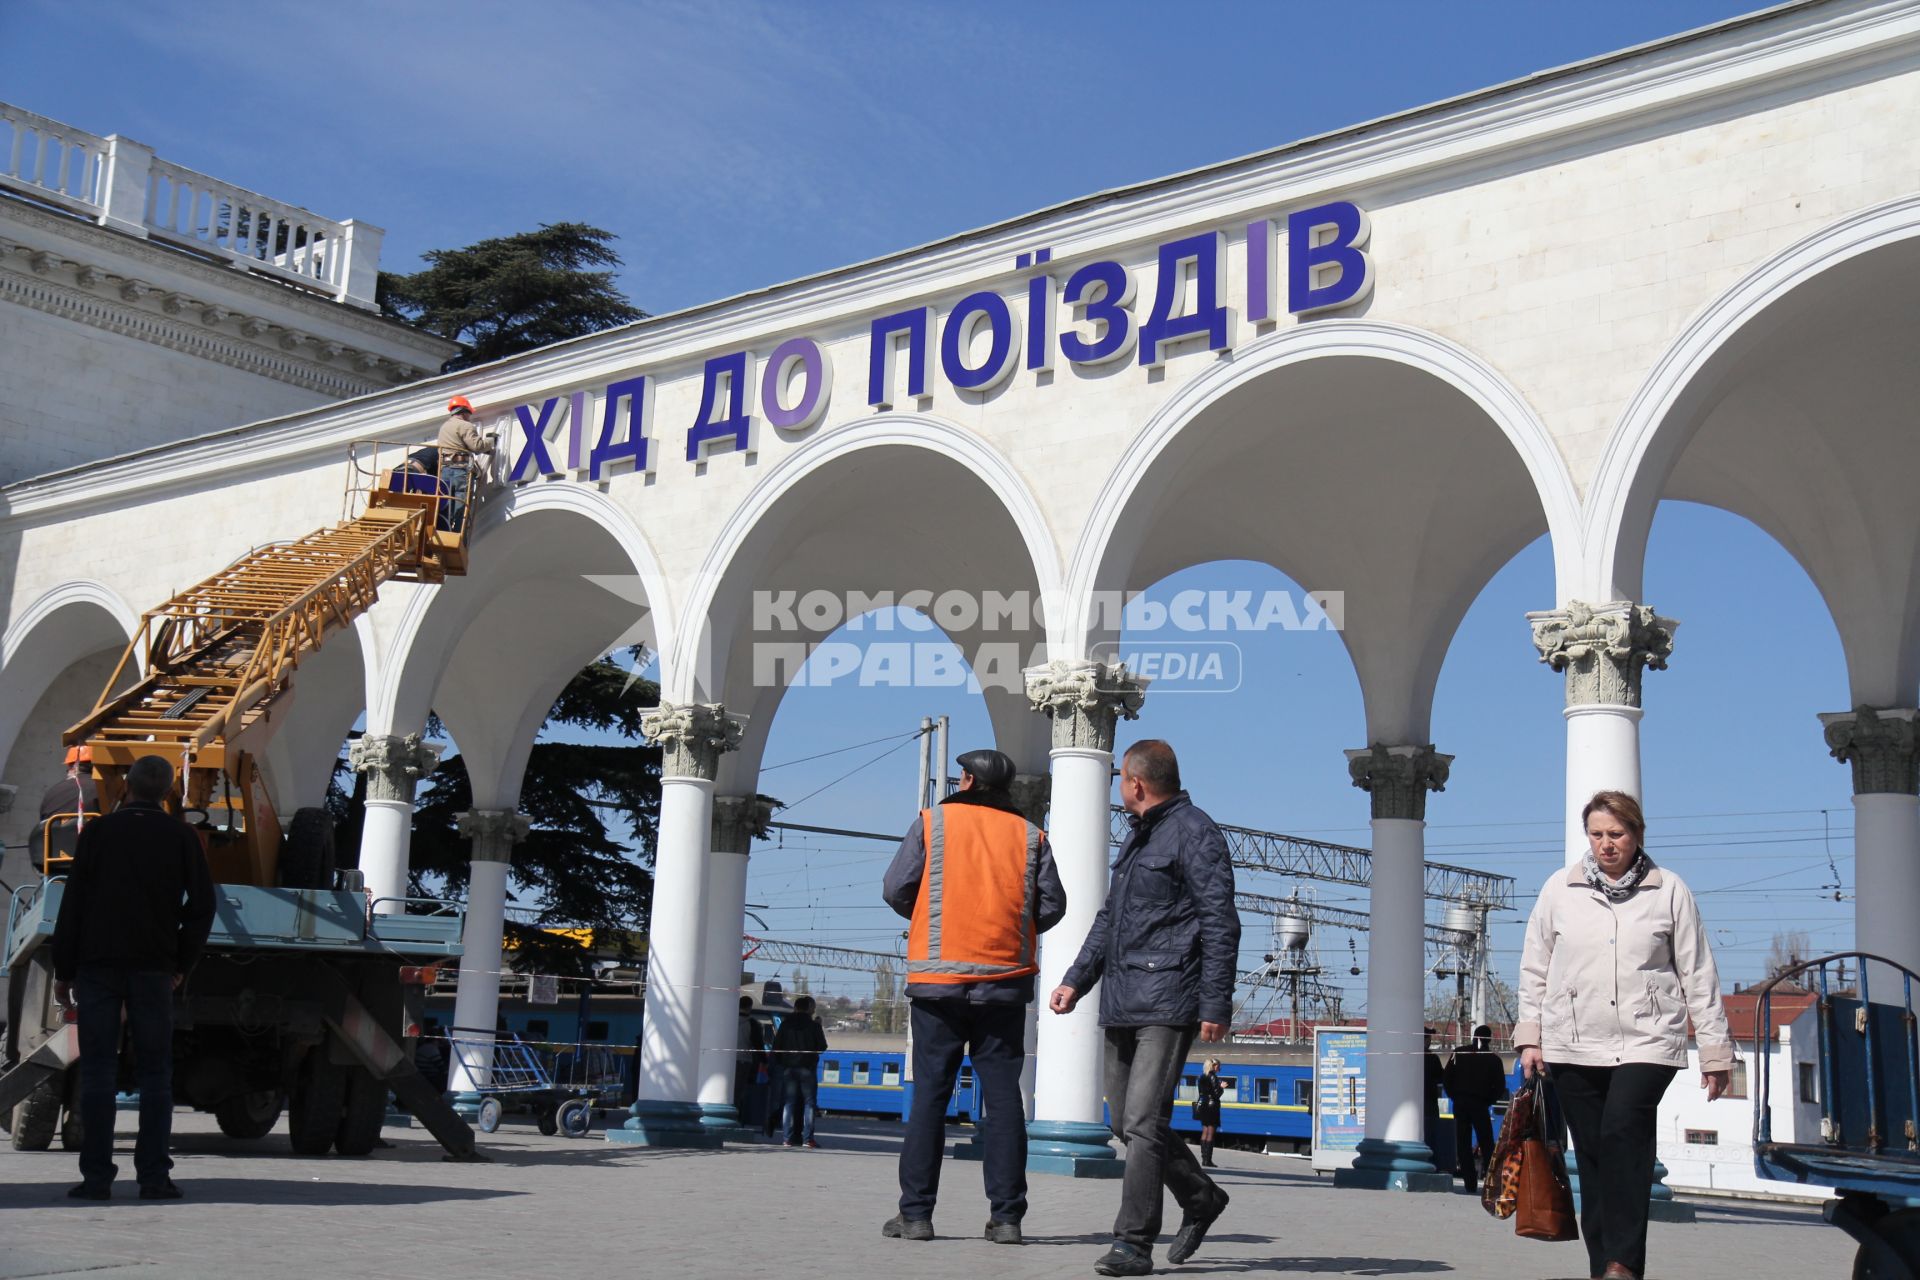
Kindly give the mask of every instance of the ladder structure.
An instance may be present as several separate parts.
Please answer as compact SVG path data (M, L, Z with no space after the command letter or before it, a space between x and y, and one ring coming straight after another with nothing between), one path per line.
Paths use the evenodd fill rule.
M126 769L142 756L161 755L176 767L181 808L199 812L214 878L222 883L275 884L281 825L257 776L257 759L277 726L275 713L288 705L298 664L373 605L381 585L394 580L437 582L466 570L466 530L437 529L445 496L431 475L378 467L379 443L374 441L371 466L358 452L350 467L347 518L302 538L257 549L146 614L91 713L63 735L67 745L89 745L104 811L121 800Z

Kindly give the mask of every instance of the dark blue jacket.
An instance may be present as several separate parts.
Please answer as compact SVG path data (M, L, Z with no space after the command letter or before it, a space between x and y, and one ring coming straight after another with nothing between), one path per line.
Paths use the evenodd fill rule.
M1063 984L1081 993L1100 983L1100 1023L1104 1026L1192 1025L1204 1021L1223 1023L1230 1021L1241 928L1234 900L1234 874L1225 840L1217 825L1182 792L1132 820L1133 831L1114 863L1108 896Z

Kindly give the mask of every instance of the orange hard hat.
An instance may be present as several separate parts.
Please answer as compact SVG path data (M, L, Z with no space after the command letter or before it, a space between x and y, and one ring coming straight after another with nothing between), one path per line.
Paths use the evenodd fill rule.
M92 764L91 747L84 744L68 748L65 759L65 764L71 766L78 764Z
M473 407L469 399L464 396L454 396L448 401L447 409L449 413L459 410L473 412Z

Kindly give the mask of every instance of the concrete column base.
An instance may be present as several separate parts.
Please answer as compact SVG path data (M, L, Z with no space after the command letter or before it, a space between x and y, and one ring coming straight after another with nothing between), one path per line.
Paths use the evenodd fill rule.
M1027 1170L1031 1173L1045 1173L1079 1179L1113 1179L1124 1175L1125 1163L1108 1143L1111 1133L1104 1125L1082 1122L1033 1120L1027 1122L1028 1146ZM984 1149L977 1134L973 1141L954 1146L955 1159L982 1160Z
M472 1091L460 1091L446 1095L447 1100L456 1114L471 1125L477 1121L482 1094Z
M1380 1139L1363 1139L1358 1143L1355 1163L1350 1168L1334 1170L1334 1185L1339 1188L1349 1188L1414 1192L1451 1193L1454 1181L1451 1175L1436 1170L1432 1162L1430 1149L1423 1143Z
M629 1108L629 1117L621 1128L606 1130L608 1142L647 1146L687 1148L718 1148L724 1144L721 1133L703 1124L703 1109L699 1103L641 1099Z
M709 1103L699 1103L699 1125L710 1133L718 1134L723 1141L745 1141L750 1137L741 1124L738 1109L731 1104Z
M1698 1220L1695 1206L1674 1200L1673 1191L1663 1183L1668 1171L1666 1166L1656 1158L1653 1184L1650 1191L1649 1220L1674 1223L1693 1223ZM1580 1208L1580 1179L1576 1163L1569 1152L1567 1172L1576 1210Z

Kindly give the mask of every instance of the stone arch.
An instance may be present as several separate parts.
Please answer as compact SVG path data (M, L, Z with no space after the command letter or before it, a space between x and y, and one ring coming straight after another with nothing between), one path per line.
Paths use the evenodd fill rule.
M1154 526L1155 505L1194 481L1191 468L1207 464L1221 477L1221 459L1195 462L1210 445L1191 429L1204 418L1218 422L1249 446L1269 447L1249 428L1250 415L1261 411L1255 388L1305 387L1313 396L1314 426L1291 445L1305 477L1290 495L1340 464L1328 445L1331 421L1346 414L1348 430L1366 413L1431 405L1430 422L1445 418L1491 476L1483 483L1462 472L1446 478L1470 489L1485 521L1432 519L1427 526L1441 541L1478 538L1447 567L1445 584L1415 578L1404 584L1409 593L1424 585L1430 598L1400 624L1423 632L1383 647L1349 630L1347 638L1368 704L1369 734L1403 741L1425 737L1432 693L1453 627L1494 572L1543 531L1550 537L1558 579L1572 582L1580 561L1579 504L1564 461L1538 417L1506 379L1479 357L1440 336L1372 319L1303 324L1252 344L1183 387L1146 423L1107 479L1074 551L1066 597L1072 615L1063 641L1082 653L1102 636L1094 605L1099 593L1144 586L1177 568L1232 554L1231 512L1196 511L1196 523L1218 525L1214 551L1186 561L1143 553L1143 541ZM1304 581L1303 575L1361 573L1364 560L1378 568L1391 549L1356 558L1305 554L1269 556L1271 562L1307 589L1347 590L1350 621L1354 604L1350 583ZM1336 514L1314 537L1356 532L1349 511ZM1401 547L1408 559L1435 559L1435 545ZM1413 483L1402 475L1398 492L1414 492ZM1376 496L1366 507L1390 508Z
M1755 522L1800 562L1826 600L1842 638L1855 701L1909 705L1920 680L1920 528L1910 502L1882 488L1920 462L1899 426L1920 400L1920 375L1911 370L1911 341L1920 335L1908 301L1920 276L1920 197L1908 197L1858 212L1786 248L1715 299L1674 339L1629 403L1603 452L1587 505L1582 589L1596 599L1640 599L1648 537L1661 498L1679 498L1721 507Z
M742 748L726 757L727 778L748 786L783 686L743 697L742 649L733 638L752 634L748 594L754 587L778 587L767 575L801 563L811 554L809 583L830 590L939 589L1020 591L1050 603L1059 597L1060 561L1056 544L1029 486L1008 460L974 433L929 414L883 414L830 429L790 456L749 492L717 534L687 600L679 647L663 689L673 701L728 700L729 709L747 712L753 703ZM795 549L802 540L830 538L847 525L845 502L897 503L909 485L920 485L913 530L890 530L886 542L862 549L862 565L821 568L832 549ZM1022 698L1005 689L990 689L986 700L997 731L1020 738L1018 755L1036 755L1039 743ZM1035 628L1006 633L1025 653L1048 638L1035 611ZM804 516L807 503L826 498L837 504L829 517L809 525ZM973 659L988 631L950 636ZM972 561L958 542L963 534L980 545ZM920 581L876 582L916 570ZM883 529L886 516L876 507L869 515ZM1023 767L1042 768L1042 759L1022 759Z

